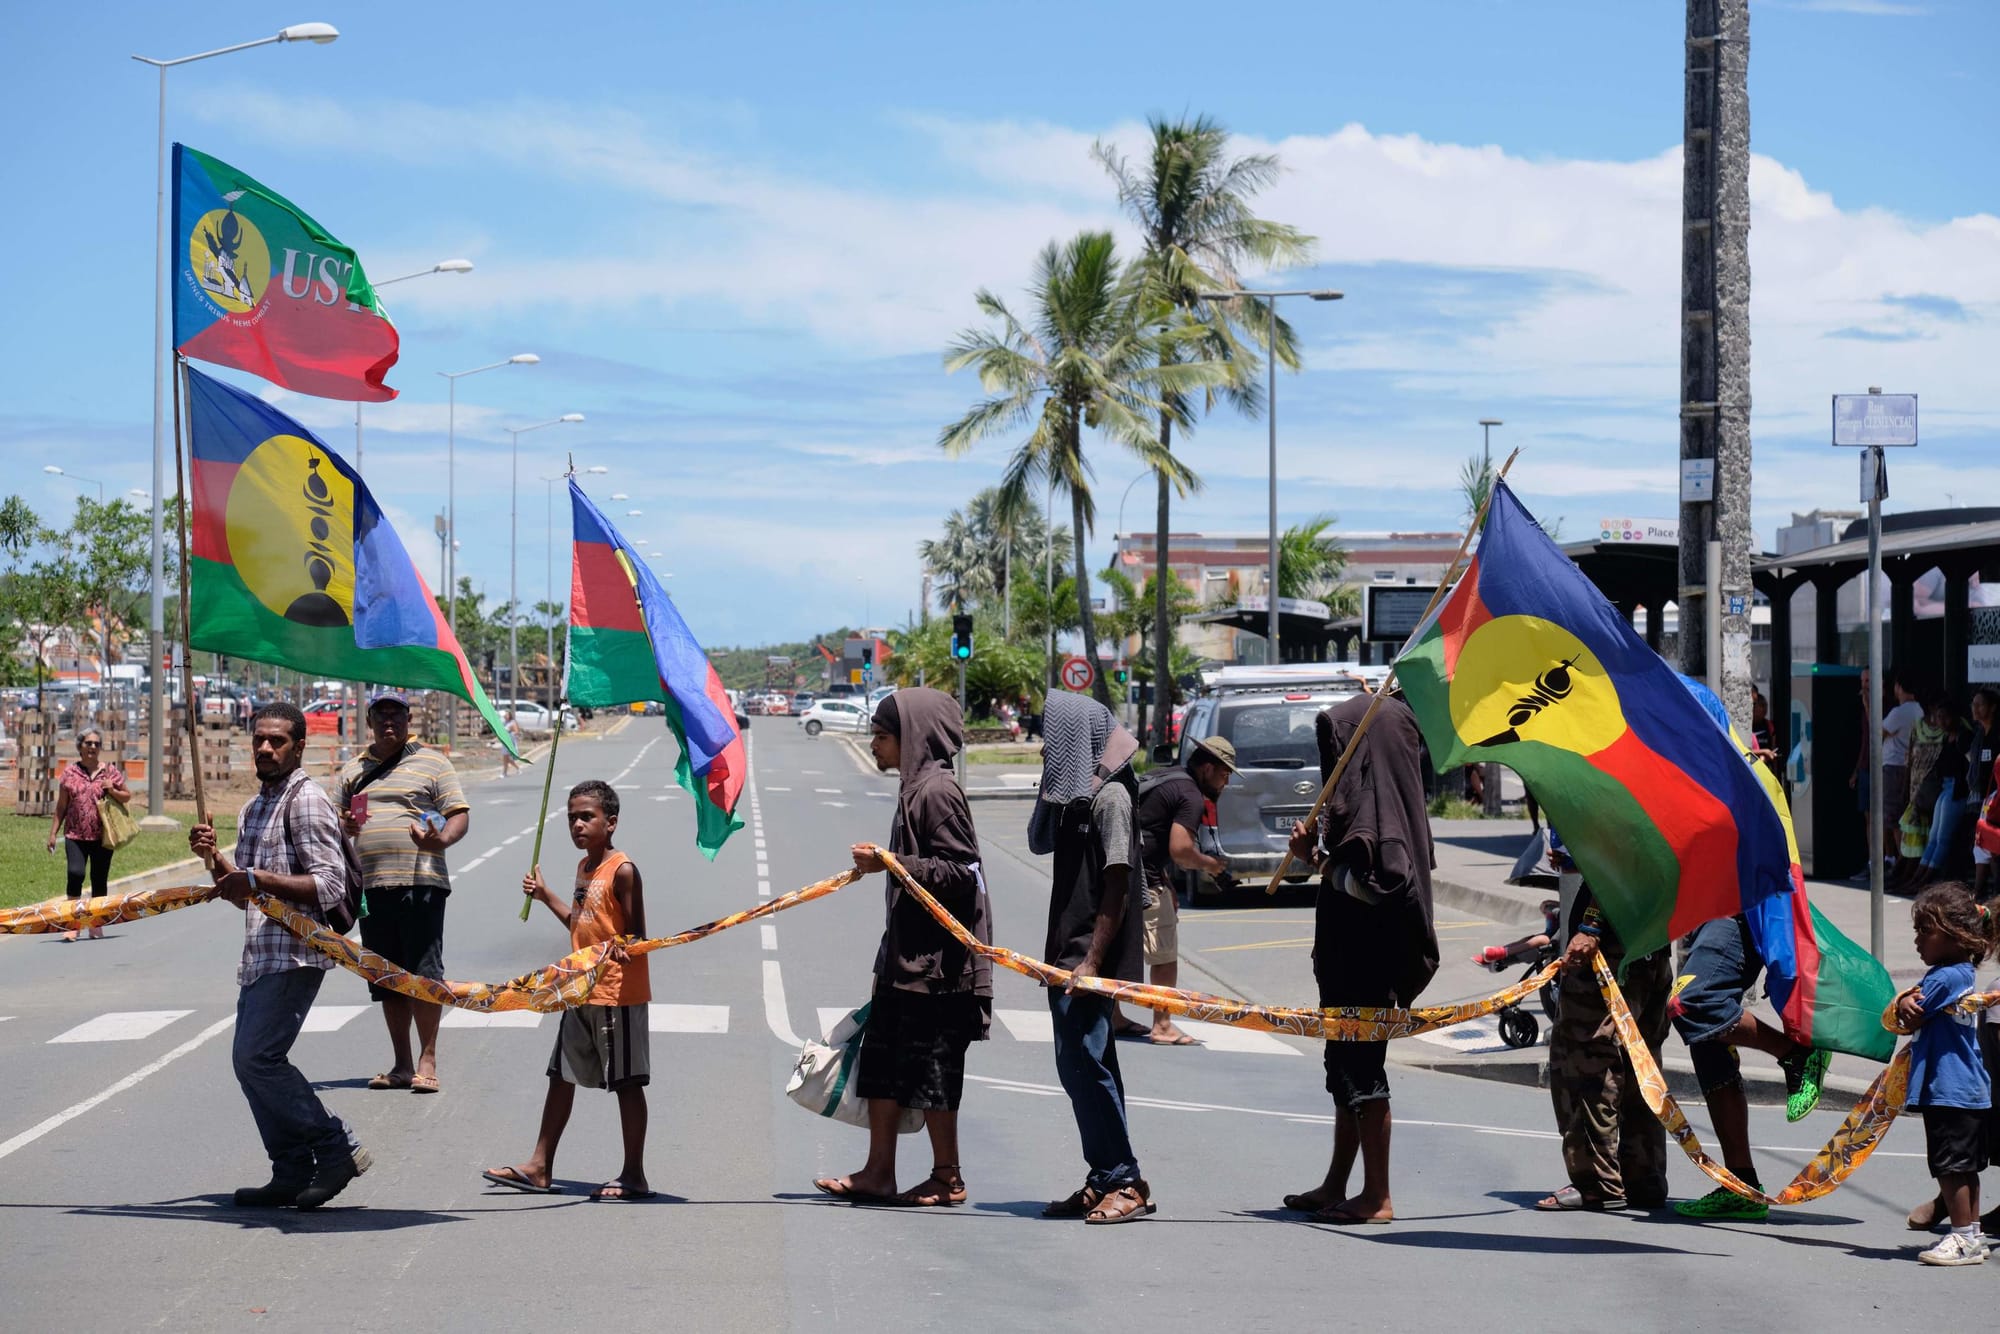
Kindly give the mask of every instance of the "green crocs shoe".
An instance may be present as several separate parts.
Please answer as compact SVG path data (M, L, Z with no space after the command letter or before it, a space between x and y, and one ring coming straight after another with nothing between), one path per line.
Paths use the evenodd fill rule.
M1789 1124L1803 1119L1815 1109L1821 1097L1824 1079L1831 1060L1831 1051L1814 1048L1796 1056L1781 1059L1779 1063L1784 1074L1788 1092L1786 1115Z
M1719 1187L1705 1196L1692 1200L1678 1201L1673 1206L1675 1213L1683 1217L1704 1221L1763 1221L1768 1218L1769 1208L1763 1203L1744 1198L1724 1188Z

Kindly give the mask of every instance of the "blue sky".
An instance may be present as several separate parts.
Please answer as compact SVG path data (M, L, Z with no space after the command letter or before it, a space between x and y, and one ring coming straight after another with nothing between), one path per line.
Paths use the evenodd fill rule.
M457 451L461 568L499 600L508 586L506 428L580 411L589 420L523 437L520 560L523 600L543 595L543 485L565 455L612 469L590 488L652 550L697 634L715 644L792 638L863 617L899 621L917 597L916 541L1000 469L1004 446L947 462L933 440L979 391L938 364L980 285L1016 294L1040 245L1086 226L1123 226L1088 146L1100 137L1135 150L1147 114L1205 111L1287 166L1263 210L1321 238L1312 268L1255 281L1344 288L1344 303L1295 309L1309 367L1279 383L1283 520L1332 511L1348 529L1444 529L1458 518L1452 478L1487 415L1505 419L1494 445L1527 445L1514 477L1528 504L1581 533L1605 516L1674 512L1682 5L1447 0L1264 6L1254 27L1215 7L1140 5L613 5L453 7L299 1L296 8L213 11L131 4L7 7L0 38L15 58L1 92L16 201L0 222L17 316L4 335L0 442L22 495L52 514L75 494L44 461L126 488L149 485L155 76L128 55L177 56L315 19L341 28L331 47L264 47L173 72L168 133L243 168L309 208L384 278L464 255L477 269L387 289L403 342L398 403L368 410L367 476L425 570L436 569L430 516L444 501L445 384L437 375L532 350L543 362L460 381ZM1979 0L1756 0L1752 17L1754 501L1760 541L1793 509L1854 504L1853 464L1825 445L1827 393L1875 384L1923 394L1925 446L1891 462L1892 509L2000 501L2000 415L1991 382L2000 343L1999 7ZM1186 448L1207 487L1177 511L1176 529L1253 530L1263 526L1263 422L1217 417ZM343 451L353 445L351 407L293 397L278 400ZM1099 446L1100 551L1135 464Z

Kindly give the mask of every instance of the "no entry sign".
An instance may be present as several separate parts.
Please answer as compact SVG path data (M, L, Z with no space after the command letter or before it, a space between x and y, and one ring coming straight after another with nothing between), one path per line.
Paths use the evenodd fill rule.
M1090 687L1094 678L1094 670L1088 658L1073 655L1066 658L1061 666L1059 675L1062 684L1068 689L1074 691L1083 691Z

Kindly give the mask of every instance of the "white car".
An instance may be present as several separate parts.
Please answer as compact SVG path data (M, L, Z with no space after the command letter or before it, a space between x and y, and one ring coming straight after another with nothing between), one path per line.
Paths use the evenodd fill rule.
M830 730L862 733L869 729L870 712L860 700L837 698L816 700L798 718L808 736L817 737L823 730Z

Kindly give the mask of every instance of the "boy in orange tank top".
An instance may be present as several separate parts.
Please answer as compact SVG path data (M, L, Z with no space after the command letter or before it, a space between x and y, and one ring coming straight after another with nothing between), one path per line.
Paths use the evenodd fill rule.
M536 866L523 880L523 893L544 903L570 931L572 950L612 941L610 960L586 1003L563 1012L548 1070L549 1085L535 1148L526 1163L483 1171L482 1176L494 1184L531 1193L560 1193L552 1179L553 1159L579 1084L611 1090L617 1094L625 1160L618 1176L590 1193L591 1200L627 1201L653 1198L642 1164L648 1113L644 1090L649 1081L648 958L628 955L619 940L645 935L641 876L634 862L610 846L621 806L616 791L602 780L587 780L574 786L568 797L567 824L573 843L585 852L577 867L573 896L554 894Z

